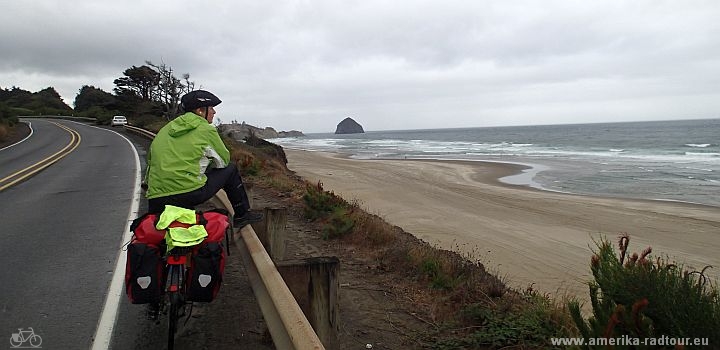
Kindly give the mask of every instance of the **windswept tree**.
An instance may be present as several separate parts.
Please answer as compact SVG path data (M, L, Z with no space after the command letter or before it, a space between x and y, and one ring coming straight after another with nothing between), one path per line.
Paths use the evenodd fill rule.
M123 95L129 93L136 95L141 99L147 101L153 100L155 92L157 91L160 80L160 74L152 68L146 65L138 67L134 66L125 70L123 74L124 76L115 80L114 83L116 87L114 90L117 95Z
M186 73L181 78L175 77L173 68L164 63L156 65L147 60L145 65L138 67L134 66L125 70L122 77L114 81L116 87L114 91L118 99L119 109L126 111L132 115L145 115L153 113L159 109L158 113L169 120L177 116L179 111L180 99L182 95L194 89L194 82L189 80L190 75Z
M178 115L181 96L194 89L194 82L189 80L190 75L186 73L182 75L182 79L178 78L174 75L173 68L163 63L156 65L149 61L145 61L147 65L154 68L159 75L159 81L156 92L157 101L161 102L164 106L164 112L165 116L168 120Z

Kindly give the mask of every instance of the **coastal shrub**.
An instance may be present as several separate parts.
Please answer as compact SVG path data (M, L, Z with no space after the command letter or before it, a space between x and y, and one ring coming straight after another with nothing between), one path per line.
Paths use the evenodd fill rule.
M313 220L326 218L337 210L347 205L345 201L332 192L324 191L322 182L319 182L315 185L306 185L306 191L303 196L303 200L305 205L305 216L309 219Z
M18 114L12 109L14 108L9 107L4 103L0 102L0 126L7 126L6 131L13 126L18 123L18 117L17 119Z
M355 221L353 213L353 206L340 197L331 192L324 191L321 181L314 185L307 184L305 194L303 195L304 207L304 213L306 217L311 220L323 220L322 234L324 239L337 238L342 236L352 231L355 225Z
M336 207L329 216L322 230L324 240L325 239L329 239L341 237L346 234L352 231L355 223L347 209L342 207Z
M553 349L550 338L565 337L572 333L565 329L563 325L568 322L566 313L558 312L557 308L546 295L526 291L521 300L514 298L501 299L496 304L474 303L465 306L461 311L464 326L459 335L443 337L433 344L432 349L473 349L480 348L501 349L505 348L520 349Z
M476 260L469 260L459 254L423 243L412 247L407 250L408 269L413 269L421 275L427 278L430 286L435 289L455 290L459 293L463 294L463 298L467 300L476 300L487 297L495 298L503 296L507 288L502 280L487 273L482 264ZM493 290L492 294L487 292Z
M430 278L430 284L432 288L439 289L452 289L455 283L454 284L453 278L443 271L442 272L441 266L439 261L429 258L422 261L420 265L420 270Z
M292 180L285 176L272 176L265 178L267 184L272 188L281 192L286 193L291 193L295 191L298 187L297 182Z
M398 228L389 224L381 218L376 215L372 215L358 210L355 216L354 236L352 240L357 243L365 246L374 247L392 244L398 240Z
M587 320L582 317L579 304L575 301L569 304L571 314L583 338L611 337L618 338L623 336L643 338L658 338L664 336L671 338L708 338L709 344L720 345L720 300L717 287L705 276L706 268L700 271L687 271L684 267L660 258L652 259L650 255L652 251L650 246L642 252L630 254L628 250L630 239L627 234L622 234L618 242L620 251L618 256L609 242L604 238L596 243L598 250L591 258L591 269L594 279L589 284L592 314Z
M427 278L430 287L434 289L445 290L451 290L466 277L454 271L451 259L444 255L441 250L432 247L428 245L420 245L409 249L407 253L410 267L415 269L421 277Z
M247 156L243 157L240 163L240 170L244 175L255 176L259 174L261 170L264 166L263 162L250 155L245 155Z

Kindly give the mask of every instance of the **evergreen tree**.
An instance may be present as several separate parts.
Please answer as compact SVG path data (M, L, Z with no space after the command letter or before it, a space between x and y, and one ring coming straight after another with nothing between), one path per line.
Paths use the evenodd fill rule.
M93 86L84 85L80 90L77 96L76 96L74 104L76 113L86 111L93 107L101 107L107 110L117 109L118 102L116 96L102 90Z
M134 66L123 71L124 77L119 78L114 81L116 87L114 90L117 95L126 95L130 93L146 101L152 100L156 97L154 95L160 81L160 74L152 68L146 65L138 67Z

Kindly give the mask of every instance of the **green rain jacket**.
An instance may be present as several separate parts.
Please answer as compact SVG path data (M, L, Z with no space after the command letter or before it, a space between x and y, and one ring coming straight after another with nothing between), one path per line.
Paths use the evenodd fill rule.
M209 167L223 168L229 165L230 154L221 139L215 127L196 114L188 112L171 121L160 130L152 142L147 157L146 183L149 185L145 196L149 199L168 196L193 191L203 186L207 179L205 172Z

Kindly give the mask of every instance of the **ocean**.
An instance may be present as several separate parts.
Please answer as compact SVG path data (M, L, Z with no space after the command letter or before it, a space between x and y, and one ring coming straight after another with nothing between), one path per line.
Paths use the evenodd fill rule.
M601 196L687 202L720 207L720 119L695 120L498 127L386 131L373 131L362 134L339 135L331 134L309 134L305 137L274 139L270 141L288 148L341 153L357 159L425 159L487 161L522 164L532 167L521 174L501 179L505 183L530 186L545 190Z

